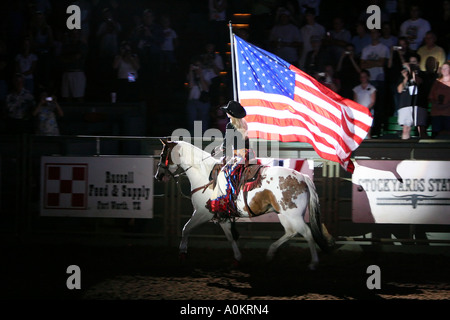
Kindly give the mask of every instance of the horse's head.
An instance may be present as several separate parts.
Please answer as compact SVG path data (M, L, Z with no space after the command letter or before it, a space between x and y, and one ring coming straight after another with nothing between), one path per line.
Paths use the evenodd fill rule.
M154 178L158 181L167 181L170 177L174 175L179 166L175 164L172 158L172 150L177 144L176 142L172 142L163 140L161 140L163 147L162 151L160 155L160 159L157 167L157 171Z
M210 154L191 144L183 141L166 141L160 140L163 144L163 148L161 153L157 171L154 177L159 181L167 181L171 177L176 179L181 175L185 173L192 168L196 168L199 177L208 178L212 168L217 161Z

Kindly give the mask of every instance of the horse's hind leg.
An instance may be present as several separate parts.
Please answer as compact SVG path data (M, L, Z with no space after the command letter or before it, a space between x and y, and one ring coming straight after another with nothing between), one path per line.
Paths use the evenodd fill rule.
M300 222L302 223L299 223L297 228L299 233L305 238L309 246L311 255L311 261L309 265L308 266L310 270L314 270L316 267L319 261L315 242L313 238L311 230L307 224L303 221Z
M184 226L182 232L182 237L179 248L180 259L184 259L185 256L187 252L188 242L188 238L190 234L191 231L196 227L208 221L212 218L211 214L207 212L198 211L194 211L193 215L192 216L189 220Z
M285 234L280 238L278 240L271 244L267 253L267 259L268 261L272 260L278 248L287 241L289 240L296 235L297 232L293 227L288 218L287 218L281 214L278 216L280 221L285 230Z
M270 260L272 259L277 249L284 243L292 238L298 233L302 235L306 240L309 246L311 254L311 261L309 265L309 269L314 270L319 261L314 239L313 240L312 234L310 229L303 219L299 220L295 219L295 217L287 217L282 214L281 213L278 217L285 230L285 234L279 239L271 245L269 249L266 257Z
M237 244L236 240L233 235L232 228L232 224L230 221L226 221L221 223L220 224L224 232L226 237L230 243L233 250L234 254L235 263L238 264L241 260L242 256Z

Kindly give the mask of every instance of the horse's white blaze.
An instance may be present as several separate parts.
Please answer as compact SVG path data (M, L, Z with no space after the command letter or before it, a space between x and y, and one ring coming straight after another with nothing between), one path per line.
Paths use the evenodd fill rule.
M278 247L298 233L302 235L308 242L312 257L310 268L314 268L318 261L317 253L311 231L303 219L311 197L316 201L317 195L312 182L310 178L294 170L282 167L266 167L263 172L263 179L260 187L248 192L247 201L252 210L261 207L269 208L279 214L279 219L285 230L285 235L271 245L268 252L268 258L272 258ZM179 159L181 167L185 170L191 186L191 190L204 186L209 182L209 176L212 168L218 161L202 150L186 142L178 141L171 151L172 159ZM179 249L183 253L187 252L188 237L192 229L201 224L210 220L213 216L205 206L211 196L212 188L207 188L194 193L191 198L194 209L192 217L184 226ZM239 261L241 257L240 251L232 235L230 222L222 222L221 226L233 249L235 259ZM241 217L249 217L241 191L236 202ZM274 198L276 202L269 206L267 197ZM173 172L176 168L168 167ZM263 198L261 192L265 192Z

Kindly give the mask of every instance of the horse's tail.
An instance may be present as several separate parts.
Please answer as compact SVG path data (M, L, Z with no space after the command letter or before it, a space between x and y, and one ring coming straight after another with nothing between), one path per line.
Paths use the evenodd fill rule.
M321 250L325 252L331 252L335 245L335 241L333 237L329 234L325 226L321 222L320 211L320 207L319 200L314 183L308 176L304 175L306 183L308 187L310 197L309 206L309 216L311 229L313 237L315 241L318 245Z

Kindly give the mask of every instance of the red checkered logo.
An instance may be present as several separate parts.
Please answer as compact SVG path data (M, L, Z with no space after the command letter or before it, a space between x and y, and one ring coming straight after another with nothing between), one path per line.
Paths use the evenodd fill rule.
M88 181L87 177L88 171L88 164L79 164L54 163L50 164L45 164L44 193L44 209L87 209L87 201Z

